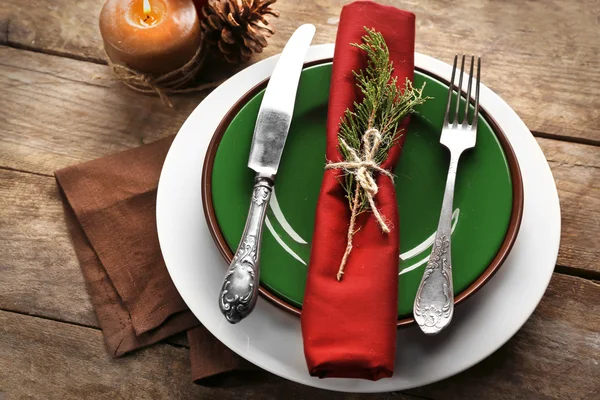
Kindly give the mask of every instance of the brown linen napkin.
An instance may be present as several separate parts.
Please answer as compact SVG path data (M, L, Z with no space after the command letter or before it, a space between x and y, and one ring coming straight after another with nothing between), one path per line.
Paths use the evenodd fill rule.
M124 305L107 272L101 263L94 249L90 244L69 205L65 205L65 213L70 232L88 291L103 333L107 349L112 356L119 357L130 351L155 343L161 340L198 324L194 316L188 311L176 312L164 322L153 329L137 336L133 327L131 314Z
M161 254L156 230L155 209L156 190L161 169L173 137L169 137L140 147L57 171L55 175L65 200L65 214L82 272L110 354L117 357L134 350L157 342L177 333L198 327L188 332L193 379L197 382L240 368L246 369L248 364L229 350L201 326L182 300L169 277Z
M190 358L192 373L192 378L195 383L201 384L207 386L215 386L224 385L231 386L245 383L262 381L267 379L268 374L231 351L214 337L206 328L201 326L188 330L187 334L190 347Z

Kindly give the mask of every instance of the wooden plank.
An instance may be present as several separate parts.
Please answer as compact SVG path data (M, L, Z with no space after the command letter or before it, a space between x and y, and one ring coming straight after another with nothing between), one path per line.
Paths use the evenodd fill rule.
M4 59L15 60L10 67L0 66L0 85L5 88L5 96L0 97L0 108L6 111L0 115L0 166L50 175L54 170L73 164L102 156L174 133L203 96L199 94L178 98L176 111L165 109L158 99L135 94L110 79L105 68L98 65L28 52L0 46L0 54L7 55ZM593 244L600 235L600 227L593 222L598 218L599 185L600 173L597 167L597 147L566 143L539 138L538 142L548 156L557 180L563 215L563 236L559 265L600 272L598 247ZM45 70L44 74L31 70ZM19 65L27 65L25 70Z
M0 213L0 239L2 275L0 282L0 309L8 309L91 326L97 325L63 221L62 210L53 178L11 171L0 171L0 197L5 201ZM598 314L600 287L591 281L555 274L549 290L533 317L515 339L489 359L475 369L443 384L414 393L432 398L444 398L443 393L466 394L464 398L494 398L489 390L496 389L498 398L517 398L518 393L546 388L548 394L565 382L558 375L575 368L575 386L563 385L569 395L592 390L594 381L587 369L596 366L591 362L598 359L597 337L589 335L600 332L599 320L585 317ZM81 366L96 372L106 368L113 370L112 361L99 361L101 356L93 356L94 364ZM104 349L100 335L94 334L95 346ZM560 365L556 369L542 368L546 360L552 360L552 366ZM568 148L559 150L558 154L569 154L568 146L583 146L563 143ZM28 356L24 353L15 357L20 361ZM531 398L544 398L538 393L536 397L532 391ZM579 167L565 167L566 172ZM559 163L564 159L557 158L552 162ZM573 392L575 387L582 392ZM574 396L565 398L587 398ZM8 360L3 355L0 360Z
M0 47L0 55L7 55L5 59L16 60L8 66L0 66L0 86L4 87L5 96L0 96L0 109L5 110L0 116L0 166L49 175L56 169L136 146L169 134L175 134L187 116L204 95L200 94L177 98L175 110L165 109L157 98L137 95L112 80L103 66L4 47ZM600 271L598 247L592 244L600 235L600 227L594 223L599 211L596 205L600 198L597 147L538 138L538 142L548 156L557 180L564 215L563 244L559 264L576 268Z
M124 399L143 398L207 398L208 390L191 384L187 350L167 345L157 345L150 349L140 351L134 356L113 360L105 350L99 330L72 325L8 312L0 311L0 398L4 395L6 399L29 398L77 399L86 398L120 398ZM230 393L224 392L223 398L234 398Z
M104 1L79 1L75 2L64 0L50 2L37 0L20 1L4 0L0 12L0 43L42 51L52 54L56 54L99 62L104 62L103 47L98 26L98 17Z
M140 95L129 90L113 80L107 68L99 65L0 46L0 60L9 60L0 64L0 85L3 89L4 96L0 97L0 108L5 111L0 117L0 122L4 128L0 133L0 157L3 166L47 174L59 168L153 140L168 134L175 134L188 115L206 94L196 94L174 98L176 109L166 109L158 98Z
M106 353L98 330L8 312L0 311L0 393L12 398L31 396L35 398L156 398L240 398L254 399L279 397L329 399L355 399L372 398L366 395L347 395L308 388L271 376L257 383L247 383L240 387L209 390L189 383L188 350L165 345L157 345L121 359L111 359ZM471 398L500 399L512 398L545 399L558 398L581 399L594 398L600 390L600 384L596 378L600 336L600 326L597 318L593 318L600 310L600 286L584 279L555 274L546 295L532 317L518 334L493 355L468 371L439 383L412 390L408 394L392 393L379 396L384 399L416 399L413 395L433 399L458 399Z
M2 271L0 282L0 309L6 309L43 316L90 326L97 326L94 314L89 303L77 261L65 226L62 206L54 178L7 170L0 170L0 198L4 199L0 211L0 264ZM598 166L597 147L545 139L538 139L550 161L559 190L562 209L562 238L558 262L568 270L582 271L597 277L600 273L600 251L596 245L600 234L600 227L597 223L600 218L600 170Z
M537 138L539 143L549 163L558 189L562 219L560 251L557 263L568 273L592 277L600 281L600 248L598 244L600 240L600 177L600 147L577 144L554 140Z
M510 399L598 399L600 394L600 381L598 377L600 354L600 300L600 285L591 281L555 273L545 295L531 318L510 341L491 356L474 367L450 379L422 388L410 391L410 393L443 400L479 399L493 400Z
M410 1L401 5L418 14L417 50L449 61L455 51L477 52L484 56L484 82L511 103L532 130L548 135L598 143L600 113L597 29L598 3L587 0L574 4L555 0L550 3L473 1L456 8L452 2ZM174 133L203 95L177 98L178 111L166 111L157 99L134 94L112 81L105 66L0 47L0 110L0 166L48 175L55 169ZM158 346L122 360L112 361L106 356L99 331L5 312L0 312L0 397L53 397L80 398L93 392L99 397L139 398L174 397L215 398L215 393L189 385L186 349ZM585 319L598 314L598 288L591 282L556 274L549 290L532 319L512 341L479 366L450 380L411 393L433 398L595 398L600 390L595 378L598 356L598 319ZM0 170L0 196L3 200L0 222L0 309L10 309L97 327L62 219L62 210L52 178ZM563 218L563 234L558 263L566 270L598 277L600 253L595 246L600 233L598 206L600 197L597 148L540 139L540 143L551 165L559 189ZM102 2L57 0L50 5L34 0L7 0L0 11L0 43L99 63L103 57L95 19ZM303 2L279 1L282 18L276 23L280 31L260 58L277 53L298 22L314 22L319 28L315 43L332 42L336 32L335 19L343 1L314 0ZM293 397L332 398L331 394L279 381L232 391L218 391L218 397L273 398L292 393ZM469 25L455 17L470 14ZM133 370L137 380L122 378ZM578 24L563 24L564 20L576 20Z
M114 80L105 66L20 50L0 46L0 86L4 92L0 99L0 158L2 166L50 175L55 170L82 161L87 160L177 133L179 128L204 95L200 94L189 95L175 99L176 110L166 108L158 98L135 93Z
M16 172L0 170L0 197L2 201L0 214L0 309L10 310L78 323L84 325L97 327L98 324L87 293L80 268L64 222L63 211L58 192L53 178Z
M3 206L0 210L0 239L2 275L0 282L0 308L18 311L91 326L97 326L94 314L89 303L77 261L65 226L62 207L54 178L0 169L0 196L3 200ZM559 188L562 206L563 224L559 264L597 274L600 255L594 243L600 235L596 221L600 219L597 205L600 198L600 175L594 147L545 139L540 139L543 149L550 160Z
M191 382L188 349L164 345L156 345L120 359L111 359L103 347L100 331L59 322L0 311L0 399L34 398L39 399L186 399L271 399L280 398L328 400L347 399L357 400L371 398L367 395L349 395L310 388L269 375L255 383L246 383L235 387L212 389L196 385ZM421 397L397 393L382 395L381 399L417 400Z
M458 52L481 54L483 58L483 82L501 95L522 117L531 130L600 144L600 71L597 67L600 57L600 43L597 39L597 19L600 14L600 3L593 0L578 1L554 0L550 2L475 0L462 2L460 6L449 0L412 0L399 3L394 0L385 0L381 2L411 10L417 14L417 51L451 62L453 55ZM50 4L32 0L5 0L0 15L0 42L45 52L101 62L104 58L102 43L97 26L97 18L102 2L85 0L74 3L68 0L58 0ZM274 23L279 33L273 37L264 53L253 58L253 62L279 52L295 27L302 22L314 23L318 29L314 44L334 42L340 7L350 1L310 0L300 2L292 0L279 0L275 7L281 11L281 17ZM563 21L578 21L569 25Z

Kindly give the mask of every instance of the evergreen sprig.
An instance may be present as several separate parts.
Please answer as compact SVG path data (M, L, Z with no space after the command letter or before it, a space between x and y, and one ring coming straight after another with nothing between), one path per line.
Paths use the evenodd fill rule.
M362 44L355 43L351 45L365 51L367 55L367 67L363 70L353 71L357 86L364 96L360 103L354 101L353 110L347 109L340 122L338 136L340 140L339 149L345 161L354 161L349 152L341 143L342 139L360 155L363 149L363 137L366 131L371 128L377 129L381 135L381 142L373 160L379 165L386 160L390 149L402 134L397 128L405 116L414 112L416 106L425 102L429 98L421 96L425 85L418 89L414 88L411 81L407 79L402 88L398 86L397 77L392 77L393 71L393 64L389 58L389 50L381 33L365 27L366 35L362 37ZM365 211L369 208L367 197L357 186L354 174L348 171L341 183L345 189L351 209L358 190L359 202L358 213Z

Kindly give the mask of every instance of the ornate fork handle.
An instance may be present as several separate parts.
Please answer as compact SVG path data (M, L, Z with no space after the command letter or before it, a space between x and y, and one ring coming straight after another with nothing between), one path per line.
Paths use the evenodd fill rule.
M431 255L426 267L416 295L413 311L415 319L425 334L433 335L438 333L450 324L453 315L454 305L451 252L451 225L454 190L458 161L462 151L451 151L451 157L440 217Z
M260 246L262 234L262 229L273 186L272 178L257 175L252 195L250 208L245 227L238 248L225 276L219 296L219 307L226 319L231 323L237 323L247 316L253 309L257 301L260 275Z

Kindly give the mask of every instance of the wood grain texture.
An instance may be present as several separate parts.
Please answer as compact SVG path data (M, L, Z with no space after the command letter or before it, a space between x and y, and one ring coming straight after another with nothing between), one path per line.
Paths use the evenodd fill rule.
M599 320L592 317L599 314L600 286L591 281L555 274L549 290L535 314L514 340L471 372L467 372L450 381L414 394L432 398L445 398L442 394L449 390L459 398L461 393L466 393L464 399L480 395L484 398L519 398L521 392L529 398L557 398L559 385L564 385L563 392L574 396L562 398L587 398L579 394L598 389L590 375L595 369L594 360L598 360ZM0 196L3 200L3 206L0 210L0 267L0 308L95 327L97 323L86 293L77 262L64 225L62 208L53 178L14 171L0 170ZM582 154L581 150L570 149L590 146L558 142L567 148L558 148L557 154ZM80 367L95 371L101 369L104 362L95 355L92 362ZM557 158L545 146L552 163L565 163L564 158ZM110 362L108 375L120 373L119 366ZM264 386L259 385L248 388L248 393L263 393ZM104 349L100 334L94 334L94 346ZM71 325L64 324L62 336L70 337ZM576 384L566 385L565 379L575 379L568 373L575 370ZM16 359L21 361L29 356L23 348ZM554 369L543 365L551 359ZM175 340L176 344L185 345L185 340ZM39 320L41 325L54 322ZM568 172L577 167L563 167ZM492 397L492 389L497 390L496 397ZM165 358L172 357L173 352L168 352ZM595 204L587 200L581 204ZM561 175L555 174L560 183ZM39 382L44 382L44 378L38 377ZM548 143L557 142L544 139Z
M204 95L198 94L177 98L175 102L177 109L166 109L157 98L139 95L111 80L106 68L100 65L0 46L0 55L7 55L8 63L0 66L0 84L5 95L0 97L0 139L0 167L51 175L55 170L84 161L93 159L176 133L187 116ZM557 181L563 214L563 240L561 244L560 265L600 273L599 248L593 244L600 236L600 226L595 222L598 218L600 198L600 170L598 166L598 147L538 138L538 142L548 157Z
M175 134L187 116L199 102L198 94L178 98L175 102L177 110L167 109L158 98L143 95L133 92L114 80L105 66L0 46L0 84L3 94L0 98L0 157L3 166L49 175L55 170L82 161L108 154L123 149L138 146L147 141L152 141L166 135Z
M519 332L507 344L476 366L454 377L428 386L408 392L436 399L452 400L473 399L499 400L508 399L551 399L588 400L600 398L600 381L597 377L600 369L600 285L591 281L555 273L547 291L533 315Z
M78 265L64 224L62 208L53 178L0 170L0 191L4 206L0 210L0 227L2 248L6 250L0 253L0 265L4 268L0 283L0 307L87 325L95 325L95 318L87 299ZM160 108L149 116L157 125L165 127L166 132L152 130L155 125L148 125L147 129L137 130L132 122L130 131L113 132L99 119L94 122L94 112L66 119L60 116L60 110L72 103L60 103L55 108L43 105L54 100L50 97L32 95L22 101L21 105L0 116L8 129L0 131L0 166L50 175L56 169L137 145L141 142L168 134L169 115L178 116L178 112L166 111ZM597 147L546 139L537 139L548 158L557 183L562 209L562 238L558 263L565 268L600 274L600 251L596 244L600 234L600 207L600 172ZM99 87L72 82L77 88L78 103L93 102L102 92ZM56 121L40 134L43 123L32 117L31 106L42 112L54 109L57 116L43 119ZM29 55L60 60L61 58L25 52ZM123 112L123 118L144 119L134 112L131 118ZM130 107L128 102L124 102L113 109ZM105 103L101 102L95 107L89 107L97 110ZM141 106L136 112L147 112ZM37 97L44 100L35 105ZM80 137L76 141L71 132ZM13 53L21 50L6 49Z
M477 1L425 0L383 0L380 2L413 11L417 16L417 50L450 63L455 53L480 54L483 58L483 82L503 97L521 116L532 131L538 131L545 135L553 135L600 143L600 70L596 67L600 61L600 44L597 27L600 16L600 3L594 0L582 0L575 2L553 0L548 2L512 0L499 2L494 0ZM39 0L5 0L0 15L0 43L81 59L103 62L104 57L97 19L102 2L94 0L82 0L74 3L69 0L56 0L50 4ZM337 29L337 22L341 8L349 0L279 0L276 5L282 16L273 23L278 30L265 51L252 59L254 61L278 53L295 28L302 23L314 23L317 28L314 44L334 42Z
M64 222L63 210L54 178L17 172L0 170L0 197L2 205L0 211L0 309L9 310L77 323L88 326L99 326L87 294L82 274Z
M0 267L0 310L8 310L95 328L99 325L87 292L79 264L65 223L62 203L54 178L15 171L0 170ZM168 343L183 346L189 345L185 333L168 339Z
M600 147L546 139L537 139L549 163L558 189L562 219L560 249L557 264L563 267L562 271L578 274L600 280L600 204Z
M56 1L34 0L21 1L17 0L4 0L0 12L0 44L4 44L46 52L50 54L54 54L104 63L104 57L102 41L99 33L98 18L103 2L94 0L78 1L60 0Z
M68 234L52 172L56 169L126 149L175 133L206 93L175 97L175 110L166 109L158 98L135 94L114 80L105 62L97 20L102 0L4 0L0 9L0 55L0 309L0 400L18 398L140 398L261 399L265 398L366 399L374 396L348 395L321 391L294 384L265 373L266 378L232 388L208 389L190 384L187 340L181 335L170 341L176 345L157 345L116 361L107 355ZM380 1L417 13L417 51L450 62L457 51L483 55L483 82L499 94L515 109L535 135L569 140L537 139L553 172L561 202L562 234L558 263L560 271L599 280L600 193L600 47L598 36L600 2L592 0L568 1L384 0ZM458 376L413 391L376 396L385 399L600 399L599 367L600 351L600 286L594 281L555 273L547 292L534 314L512 340L483 362ZM349 0L279 0L276 5L282 16L274 23L278 31L264 52L252 58L252 63L279 52L293 31L302 22L318 26L314 44L333 42L340 10ZM206 70L207 76L228 76L241 67L225 68L211 61Z
M270 375L254 383L248 382L233 388L208 389L190 384L187 349L163 345L158 345L117 360L110 358L103 348L101 334L98 330L8 312L0 311L0 393L7 395L9 399L26 397L50 399L103 398L178 398L267 399L276 398L305 399L366 399L374 396L333 393L301 386ZM438 383L404 393L393 393L376 396L382 399L462 399L467 398L500 399L591 399L599 395L600 385L596 377L600 352L600 322L593 316L600 312L600 286L587 280L555 273L545 297L532 317L518 334L492 356L466 372Z
M110 358L103 347L101 334L99 330L7 312L0 310L0 398L7 400L26 398L43 399L218 399L232 400L247 399L306 399L323 400L352 399L356 400L373 398L367 395L348 395L319 390L293 383L271 375L257 383L243 383L234 387L210 389L196 385L191 382L187 349L161 344L137 352L133 355L117 359ZM395 393L377 397L386 400L419 400L417 396Z
M112 359L104 349L100 331L48 320L0 311L0 393L4 394L6 399L32 398L45 399L120 398L124 399L179 398L206 398L207 391L193 385L190 381L187 350L167 345L157 345L150 349L138 352L135 357Z

